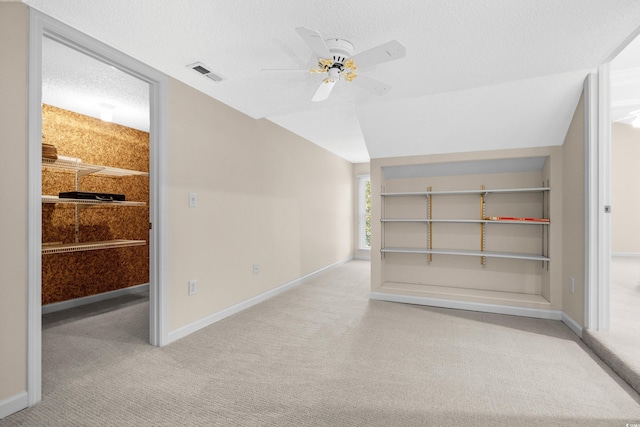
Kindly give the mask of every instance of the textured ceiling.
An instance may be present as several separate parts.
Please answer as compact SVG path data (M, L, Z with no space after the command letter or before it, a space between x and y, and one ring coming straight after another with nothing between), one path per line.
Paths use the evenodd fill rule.
M537 1L491 0L419 0L387 1L323 0L240 1L206 0L173 1L165 0L109 0L24 0L28 4L161 71L253 117L266 118L351 161L359 162L378 157L561 144L586 74L607 59L636 31L640 21L640 3L636 0L545 0ZM312 104L310 99L323 76L296 72L261 71L265 69L301 69L313 66L313 55L294 29L301 26L318 30L327 38L349 39L357 53L395 39L406 47L407 57L359 71L392 86L391 92L379 98L350 83L339 82L329 100ZM226 80L216 84L185 66L195 62L202 62Z
M42 69L43 73L42 102L51 105L97 118L101 118L101 113L104 108L111 109L114 122L136 129L148 132L150 123L149 102L149 88L148 84L113 67L74 50L62 44L45 37L43 41Z

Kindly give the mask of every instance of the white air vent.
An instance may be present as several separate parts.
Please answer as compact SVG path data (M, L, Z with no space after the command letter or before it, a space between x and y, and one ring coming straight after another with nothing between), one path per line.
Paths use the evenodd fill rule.
M198 62L188 65L187 66L187 67L192 69L202 75L216 82L219 82L223 80L223 77L214 73L210 71L209 67L208 67L202 63Z

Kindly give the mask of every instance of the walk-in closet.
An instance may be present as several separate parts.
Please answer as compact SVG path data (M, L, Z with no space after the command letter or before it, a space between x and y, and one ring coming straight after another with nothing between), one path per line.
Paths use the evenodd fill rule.
M132 294L147 298L149 279L149 152L149 105L148 84L128 74L57 41L43 37L42 101L42 309L44 316Z

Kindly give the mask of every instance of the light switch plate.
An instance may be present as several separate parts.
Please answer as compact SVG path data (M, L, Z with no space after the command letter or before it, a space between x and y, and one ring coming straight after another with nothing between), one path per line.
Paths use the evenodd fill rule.
M193 192L189 192L189 207L197 207L198 201L197 193Z

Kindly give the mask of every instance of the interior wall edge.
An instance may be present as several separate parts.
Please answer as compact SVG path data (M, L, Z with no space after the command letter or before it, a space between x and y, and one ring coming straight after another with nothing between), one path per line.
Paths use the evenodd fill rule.
M0 117L0 151L0 184L4 197L12 201L3 207L3 220L0 224L0 267L2 282L0 290L0 402L16 402L15 398L28 390L27 365L27 306L28 272L28 193L29 183L27 167L29 154L28 149L29 49L29 8L21 2L0 3L0 51L2 55L2 66L0 70Z
M580 324L573 319L567 314L563 311L561 314L561 321L579 337L582 338L582 334L583 328Z

